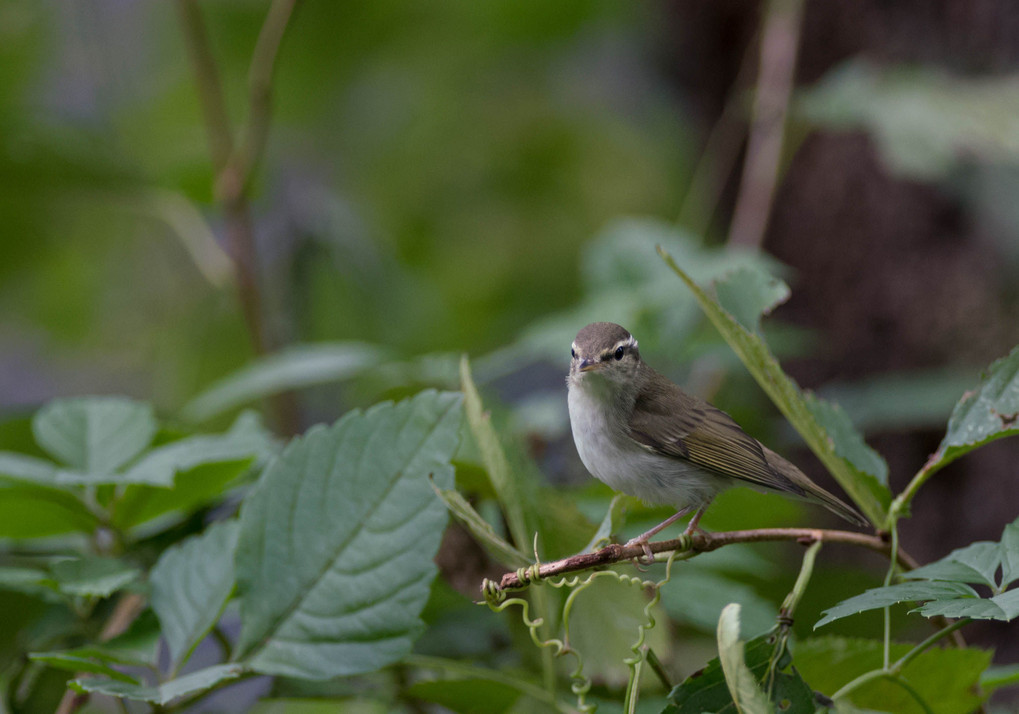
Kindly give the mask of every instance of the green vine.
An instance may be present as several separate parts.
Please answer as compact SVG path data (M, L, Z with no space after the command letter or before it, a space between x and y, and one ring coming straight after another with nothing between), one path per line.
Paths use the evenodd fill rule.
M633 654L622 661L630 671L626 693L626 712L634 711L639 693L639 680L648 652L645 642L647 633L657 625L652 610L661 598L660 588L671 580L673 563L677 558L677 552L673 552L666 561L665 575L663 579L655 581L610 570L591 571L585 578L579 575L557 579L540 579L538 573L541 563L518 569L517 574L522 583L538 583L555 588L566 588L570 590L562 609L563 638L544 638L538 633L545 621L541 617L530 619L530 602L520 597L508 598L505 591L492 582L486 581L483 588L485 603L495 612L501 612L513 605L520 605L522 622L527 628L534 644L541 649L550 649L555 657L571 655L576 659L576 667L571 673L571 690L577 698L577 708L583 712L594 712L597 706L586 701L592 680L583 673L584 663L583 654L569 645L570 617L577 597L598 578L610 577L620 584L653 590L653 595L643 608L644 620L638 627L637 638L629 649Z

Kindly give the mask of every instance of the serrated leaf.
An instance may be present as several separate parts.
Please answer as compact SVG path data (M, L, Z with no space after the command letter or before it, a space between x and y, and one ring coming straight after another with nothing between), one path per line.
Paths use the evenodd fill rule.
M887 466L881 457L871 450L852 428L844 414L814 396L804 394L790 377L786 375L760 336L748 330L703 290L664 251L659 250L661 256L692 292L703 310L758 383L869 520L876 525L883 523L892 498L886 484ZM819 419L819 415L835 428L833 432L827 432Z
M1008 619L1003 609L991 600L974 597L969 598L947 599L930 602L912 610L927 617L943 616L953 618L969 617L975 619L985 619L1004 620Z
M164 706L207 690L223 682L238 678L245 672L245 668L238 664L222 664L196 671L157 686L149 686L108 679L92 678L79 678L68 683L70 687L81 693L98 693L115 697L147 702Z
M193 649L216 623L234 587L234 558L240 522L233 520L212 525L202 535L190 538L164 551L150 573L151 604L160 621L174 664L178 665L186 660Z
M138 569L118 559L103 557L87 557L60 560L50 564L50 571L56 588L62 593L73 596L92 597L107 597L138 579L141 573Z
M453 487L454 476L449 462L458 444L462 415L460 394L428 391L398 404L384 403L363 412L351 411L330 428L317 427L295 440L270 464L242 507L236 565L243 623L237 652L258 672L316 679L373 671L406 655L422 626L419 616L437 568L433 562L448 514L432 490L429 475L441 490Z
M868 590L861 594L844 600L833 607L822 612L823 617L814 625L815 629L834 621L857 613L885 607L902 602L923 601L952 600L962 597L977 598L977 592L964 583L936 581L911 581Z
M97 650L82 648L82 649L57 652L47 652L31 653L27 656L31 661L36 661L58 669L80 673L101 674L116 680L138 685L138 680L114 668L111 664L117 661L107 657L103 657Z
M497 561L509 568L517 568L531 564L529 560L522 553L496 534L492 527L467 501L456 489L444 490L436 488L436 492L450 512Z
M0 483L0 537L13 538L38 538L74 532L92 533L99 524L99 520L78 498L64 490L30 485L12 485L8 483Z
M938 448L922 469L929 476L961 456L978 447L1000 438L1019 434L1019 347L1015 347L1007 356L995 361L982 376L981 382L976 389L965 394L955 407L949 420L946 434Z
M719 658L729 691L737 710L741 714L772 714L773 708L744 660L744 642L739 639L740 629L739 613L740 605L732 602L724 608L720 617L717 630L717 638L719 653Z
M181 409L181 417L192 422L202 422L256 400L285 391L348 379L371 367L375 367L385 356L384 351L375 346L359 342L337 342L291 346L277 353L260 358L216 383L194 398Z
M151 405L117 397L84 397L52 401L37 412L32 421L33 433L38 443L56 459L76 470L94 474L112 473L133 459L148 446L156 432L157 426Z
M980 675L990 663L991 652L970 648L932 648L923 652L903 668L901 678L924 698L931 710L943 714L968 714L976 709L983 697L977 694ZM879 640L833 637L816 637L797 642L793 650L793 661L803 678L819 691L830 696L859 675L883 667L883 643ZM848 698L856 707L906 714L925 714L909 692L893 682L880 678L872 681L852 692ZM913 645L892 643L890 649L891 661L899 659L912 649Z
M946 580L987 585L992 588L996 587L996 573L1001 561L1001 550L999 544L982 540L953 551L942 559L908 572L903 576L910 579Z

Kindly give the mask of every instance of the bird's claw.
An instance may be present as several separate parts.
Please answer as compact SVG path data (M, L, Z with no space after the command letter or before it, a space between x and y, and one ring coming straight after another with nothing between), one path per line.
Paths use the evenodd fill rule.
M627 542L626 546L640 545L644 555L632 559L635 567L643 572L645 570L640 565L650 565L655 562L655 558L648 542L639 538L635 538ZM640 560L643 556L643 561Z

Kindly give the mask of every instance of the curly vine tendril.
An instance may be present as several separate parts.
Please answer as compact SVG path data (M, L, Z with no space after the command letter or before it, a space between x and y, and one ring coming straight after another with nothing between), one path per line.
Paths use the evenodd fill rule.
M627 687L627 701L636 700L640 671L646 657L646 634L657 625L652 610L660 600L660 588L670 581L673 562L677 559L677 551L673 551L666 562L665 576L661 581L645 580L638 576L631 576L611 570L594 571L583 578L579 575L557 579L541 579L539 574L540 562L518 569L516 573L522 584L537 583L570 590L563 607L562 620L564 628L564 638L543 639L537 630L545 623L543 618L530 619L530 602L520 597L507 598L507 594L493 581L485 580L482 589L486 604L495 612L501 612L512 605L520 605L522 621L528 629L532 640L538 648L552 648L554 656L574 655L577 664L570 676L572 680L571 689L577 699L577 708L583 712L594 712L597 706L585 700L593 682L583 672L584 663L582 654L569 645L570 617L576 598L599 577L610 577L625 585L653 589L654 595L643 608L644 620L638 627L638 636L630 648L633 655L622 660L631 672Z

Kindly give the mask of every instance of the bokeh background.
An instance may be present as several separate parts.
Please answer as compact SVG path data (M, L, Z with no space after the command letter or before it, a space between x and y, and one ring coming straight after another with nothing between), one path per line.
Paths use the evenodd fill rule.
M25 430L25 416L51 397L114 392L153 401L169 419L225 424L225 413L200 413L194 398L251 363L302 345L331 344L336 351L309 355L328 364L317 384L258 402L279 432L295 432L363 405L429 384L455 384L456 354L471 354L479 379L552 483L582 487L588 482L567 434L564 378L571 335L591 319L627 320L649 361L736 415L751 432L786 452L821 483L831 483L689 302L689 296L653 252L659 242L694 264L728 245L767 265L790 283L793 297L768 320L768 339L799 384L839 400L889 464L893 491L902 487L937 445L953 405L987 365L1019 342L1019 7L1008 0L581 2L301 2L275 26L285 29L274 64L251 65L273 42L263 0L5 0L0 6L0 385L1 437L13 444ZM949 466L921 492L902 531L904 546L922 562L979 539L996 539L1019 505L1019 444L1004 439ZM1019 658L1016 627L972 627L973 639L1010 663ZM771 523L739 498L708 527ZM446 578L467 591L488 565L449 557ZM783 519L826 524L826 514L768 502ZM842 553L867 579L881 564ZM328 367L361 354L379 369Z

